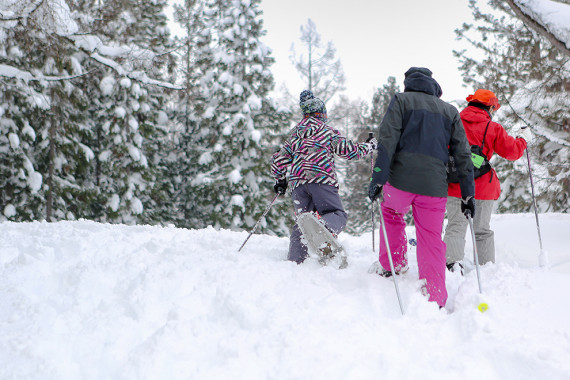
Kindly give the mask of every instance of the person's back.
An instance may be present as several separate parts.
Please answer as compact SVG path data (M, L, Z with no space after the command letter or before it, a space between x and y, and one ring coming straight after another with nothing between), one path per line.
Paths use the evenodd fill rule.
M487 164L495 152L507 160L515 160L521 157L530 137L530 130L527 130L526 136L513 137L508 135L502 125L492 121L492 115L500 106L498 99L492 91L484 89L479 89L467 97L468 105L460 114L470 145L482 147L482 153ZM488 262L495 262L494 233L490 226L490 222L495 200L499 198L501 192L499 179L494 169L488 164L488 169L475 180L475 200L477 211L473 218L474 232L477 248L479 264L483 265ZM448 188L447 215L448 219L444 239L447 247L446 258L448 270L463 272L463 263L467 222L461 209L461 193L459 184L451 182Z
M373 201L384 191L381 210L385 224L384 229L389 245L389 250L381 237L379 259L371 268L382 276L388 276L392 273L387 270L390 261L388 256L391 251L395 273L405 273L408 267L407 244L404 217L411 207L416 228L419 278L425 280L425 290L430 300L444 308L447 298L445 283L445 245L441 238L447 194L446 166L451 153L457 164L462 192L467 203L474 195L473 168L465 134L457 109L439 99L442 93L440 86L431 76L431 70L413 67L405 73L405 91L393 97L379 129L378 154L369 189L369 197ZM468 206L474 211L473 202Z
M422 195L445 197L447 193L446 166L450 152L458 151L459 155L456 160L462 172L468 170L470 163L470 155L465 143L465 134L457 108L439 99L442 93L439 84L425 72L417 68L413 68L408 71L404 82L405 92L394 95L379 131L379 154L391 157L391 165L385 161L382 166L390 166L389 183L398 189Z
M300 95L300 107L303 113L303 118L291 132L282 146L273 156L271 166L272 174L276 181L273 189L279 194L284 194L290 181L292 190L291 195L294 205L294 210L296 217L302 213L316 213L327 229L336 236L345 228L347 216L338 193L339 184L337 180L334 159L335 155L349 160L361 158L373 152L376 146L376 139L371 139L364 143L355 143L340 134L340 132L327 124L327 111L323 101L315 97L311 91L305 90ZM297 222L291 230L288 260L302 263L308 255L308 246L302 242L302 234ZM286 179L289 171L289 181Z
M293 128L280 151L275 154L272 170L274 177L280 178L290 165L290 171L289 180L292 190L301 184L313 183L330 185L339 188L334 155L349 160L361 158L371 153L369 145L355 143L341 135L339 131L329 126L324 120L311 116L307 116Z
M464 127L467 139L470 145L483 146L483 153L489 161L495 153L508 160L516 160L521 157L526 147L526 141L523 139L517 139L509 135L501 124L492 121L491 110L483 104L475 102L470 102L466 108L462 110L460 114ZM475 179L475 198L483 200L497 200L500 195L500 181L494 169L491 169L489 172ZM460 197L460 192L459 185L455 183L449 183L448 196Z

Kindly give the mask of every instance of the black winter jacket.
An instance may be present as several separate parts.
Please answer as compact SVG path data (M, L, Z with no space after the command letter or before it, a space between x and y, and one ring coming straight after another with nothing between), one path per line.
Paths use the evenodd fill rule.
M388 181L395 188L412 193L437 197L446 197L448 187L446 170L449 154L453 155L459 172L462 196L474 196L473 168L470 149L460 117L459 113L455 107L439 99L442 93L439 84L431 77L419 72L414 72L405 79L404 84L405 88L404 93L398 93L393 97L379 129L378 146L378 154L372 180L377 184L382 185Z

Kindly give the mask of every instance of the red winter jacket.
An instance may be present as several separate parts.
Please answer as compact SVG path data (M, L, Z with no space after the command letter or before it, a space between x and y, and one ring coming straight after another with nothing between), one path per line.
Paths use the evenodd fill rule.
M494 152L505 159L513 161L518 159L522 156L527 145L525 140L521 138L514 138L508 135L506 131L500 124L491 121L488 127L483 152L490 160ZM460 114L465 130L468 141L470 145L481 145L487 123L492 119L486 110L473 106L467 106ZM494 200L498 199L501 192L499 180L494 169L478 178L475 179L475 198L481 200ZM461 193L460 188L458 183L450 183L448 187L448 195L454 197L461 198Z

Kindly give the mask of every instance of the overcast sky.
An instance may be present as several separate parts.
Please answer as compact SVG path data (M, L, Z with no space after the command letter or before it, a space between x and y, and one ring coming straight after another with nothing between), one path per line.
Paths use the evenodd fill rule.
M378 1L368 0L286 0L262 0L264 26L267 31L264 42L272 48L276 62L272 68L278 88L284 82L293 95L301 92L303 85L289 59L291 43L295 43L296 50L301 53L300 28L309 18L313 20L323 41L333 41L345 72L347 92L350 98L361 98L370 102L375 89L385 84L388 76L395 76L402 89L404 73L410 66L424 66L432 70L443 91L442 99L448 101L457 99L464 100L474 89L462 87L461 74L457 68L458 64L451 51L466 46L456 39L454 29L473 20L466 0L439 0L435 1L417 0Z
M302 51L300 26L306 24L309 18L315 22L317 30L324 42L332 41L343 66L346 78L346 94L352 99L360 98L370 102L375 90L385 84L389 76L394 76L403 90L404 73L410 66L423 66L433 70L433 76L441 85L443 92L442 99L448 101L464 99L476 89L464 88L460 72L457 68L459 64L452 51L470 46L457 40L454 31L465 22L473 22L467 0L397 0L393 1L381 0L262 0L261 5L264 27L268 34L262 39L272 50L272 54L276 61L272 68L278 90L284 83L292 95L298 95L305 87L289 58L293 42L298 52ZM177 26L171 23L172 32L176 32ZM182 0L171 0L172 4Z

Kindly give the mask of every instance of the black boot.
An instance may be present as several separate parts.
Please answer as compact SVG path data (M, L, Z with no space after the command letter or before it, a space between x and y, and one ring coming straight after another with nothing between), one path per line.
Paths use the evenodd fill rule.
M457 272L458 270L463 277L464 273L464 268L461 262L452 262L452 263L448 263L446 264L447 268L450 272Z

